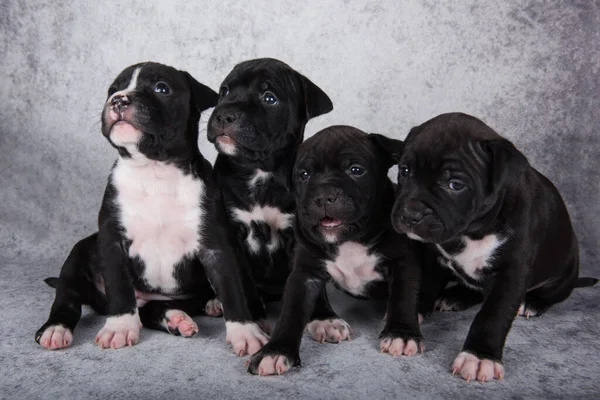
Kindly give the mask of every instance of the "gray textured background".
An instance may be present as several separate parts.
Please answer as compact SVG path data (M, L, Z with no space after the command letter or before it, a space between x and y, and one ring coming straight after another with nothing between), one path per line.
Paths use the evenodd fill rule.
M600 336L597 288L582 289L537 321L517 321L506 346L506 382L468 386L447 371L464 338L474 311L454 315L436 314L424 327L428 347L425 355L414 360L395 360L376 353L381 307L373 317L373 306L335 295L335 306L354 326L358 338L338 346L319 346L306 339L301 352L305 367L283 378L261 379L244 375L242 362L228 353L221 320L199 319L202 332L195 339L186 340L144 330L139 347L114 352L95 349L90 342L102 323L100 318L84 317L71 349L56 353L42 351L33 341L33 333L45 319L53 295L40 279L56 274L74 241L93 231L107 174L116 154L100 134L100 112L108 85L125 66L152 59L184 69L214 89L237 62L250 58L268 56L281 59L308 76L332 97L335 111L308 124L307 136L329 125L342 123L403 139L410 128L442 112L463 111L479 117L516 143L536 167L554 181L564 196L581 243L582 273L599 276L600 202L600 110L600 3L596 1L493 1L354 1L306 2L284 1L122 2L0 1L0 170L0 305L3 315L0 324L0 397L82 397L132 394L136 397L198 397L205 398L275 396L337 398L416 396L532 397L589 396L600 393ZM202 133L201 150L213 161L215 153Z

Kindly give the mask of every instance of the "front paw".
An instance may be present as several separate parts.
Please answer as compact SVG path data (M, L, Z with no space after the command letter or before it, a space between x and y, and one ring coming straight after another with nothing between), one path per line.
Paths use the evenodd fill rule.
M55 324L41 328L36 334L35 339L38 344L49 350L56 350L68 347L71 343L73 339L72 333L70 329L61 324Z
M132 346L138 342L141 324L137 309L134 314L125 314L117 316L108 317L104 326L96 336L95 341L96 344L103 349L108 348L116 349L128 346Z
M227 343L232 345L234 352L241 357L247 354L251 355L257 352L263 346L267 343L269 339L266 333L259 327L257 323L249 322L243 323L226 321L226 339Z
M413 356L420 352L420 353L424 353L424 345L422 336L416 334L397 332L383 330L380 336L380 349L382 353L388 353L394 357L403 355L406 356Z
M249 373L261 376L276 375L281 375L288 371L291 367L300 365L300 361L299 356L290 356L288 351L279 350L271 343L269 343L253 356L249 362L247 369Z
M342 319L336 318L337 319L319 320L314 320L307 324L306 329L311 335L314 340L320 343L326 341L332 343L338 343L344 340L350 340L350 334L352 331L348 323Z
M501 363L488 359L481 359L474 355L463 350L455 359L452 365L452 375L459 374L468 382L474 379L476 379L481 382L486 382L492 379L502 380L504 376L504 368Z

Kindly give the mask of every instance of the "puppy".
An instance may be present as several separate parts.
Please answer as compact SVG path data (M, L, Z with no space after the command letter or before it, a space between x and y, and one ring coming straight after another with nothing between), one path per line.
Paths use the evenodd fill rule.
M394 228L415 240L424 242L437 257L438 266L453 274L460 284L447 290L437 304L444 309L462 309L483 300L483 304L472 325L462 350L452 365L452 372L460 374L467 381L474 379L481 381L504 378L502 356L505 339L516 315L532 316L541 314L554 304L567 298L577 283L579 266L578 245L565 204L554 185L530 165L524 155L509 142L481 121L469 115L451 113L438 116L411 130L403 148L398 148L396 154L399 158L398 190L392 216ZM439 270L436 274L422 277L424 282L439 289L447 284L445 272Z
M259 375L282 374L292 366L300 365L299 350L302 335L305 325L313 336L321 335L321 340L337 341L349 338L349 327L332 309L326 296L326 283L332 280L336 287L353 296L361 298L388 298L387 321L381 336L380 350L391 354L411 356L424 349L417 314L419 279L419 267L414 254L409 247L411 242L407 237L394 231L389 220L394 200L394 188L386 173L395 162L385 148L401 146L401 142L375 134L367 134L350 126L334 126L321 131L301 145L293 173L297 210L296 225L296 247L294 255L294 267L285 286L282 310L271 340L251 360L247 371Z
M110 87L102 115L102 133L119 154L110 174L98 218L98 232L77 243L64 264L56 284L56 296L48 320L36 333L35 340L46 349L61 349L71 344L73 331L80 318L82 304L87 304L100 314L109 316L94 341L102 348L119 348L137 343L141 325L187 337L194 335L199 329L190 316L201 313L216 291L225 307L225 319L228 323L227 338L239 355L255 351L268 339L252 319L239 278L239 267L227 237L225 212L220 193L212 177L212 168L199 152L197 145L200 112L215 105L218 95L186 73L164 65L149 62L131 66L124 70Z
M290 256L293 245L293 225L295 205L290 186L291 171L298 147L303 140L304 129L308 120L332 110L333 106L328 96L310 80L280 61L266 58L247 61L237 65L221 84L219 101L210 118L208 125L208 138L216 147L219 153L214 168L216 180L223 193L229 223L237 234L234 239L242 260L245 277L244 283L255 318L264 318L263 302L280 298L290 267Z

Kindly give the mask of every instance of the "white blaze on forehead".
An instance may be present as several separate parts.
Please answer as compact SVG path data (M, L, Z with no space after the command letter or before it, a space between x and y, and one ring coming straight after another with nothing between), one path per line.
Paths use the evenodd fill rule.
M133 71L131 79L128 85L125 89L118 91L114 93L108 98L107 102L110 102L116 96L125 96L130 93L136 90L137 84L139 74L143 66L139 66L141 67L138 67Z

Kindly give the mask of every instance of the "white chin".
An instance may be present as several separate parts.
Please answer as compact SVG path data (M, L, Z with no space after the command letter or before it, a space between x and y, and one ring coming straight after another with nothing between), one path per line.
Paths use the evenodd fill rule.
M235 144L225 143L218 143L218 151L226 155L233 156L237 153L237 150Z
M413 233L406 233L407 236L411 239L419 241L424 242L424 239L417 235Z
M134 146L138 143L142 136L142 132L137 129L131 125L127 123L116 123L112 128L110 134L110 138L113 143L118 146L129 148L130 146Z
M338 240L338 236L336 235L338 234L325 232L324 234L323 232L323 236L326 242L331 243L336 243Z

